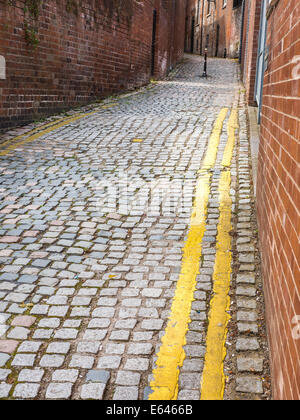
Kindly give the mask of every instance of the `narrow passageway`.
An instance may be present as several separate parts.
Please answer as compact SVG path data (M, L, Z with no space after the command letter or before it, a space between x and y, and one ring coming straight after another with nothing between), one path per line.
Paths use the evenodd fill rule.
M183 62L168 79L155 83L133 94L120 96L93 106L87 111L79 112L24 133L0 146L0 398L15 399L193 400L206 399L270 399L269 373L255 211L244 91L239 79L239 65L235 60L209 59L208 79L201 78L203 63L201 57L186 55Z

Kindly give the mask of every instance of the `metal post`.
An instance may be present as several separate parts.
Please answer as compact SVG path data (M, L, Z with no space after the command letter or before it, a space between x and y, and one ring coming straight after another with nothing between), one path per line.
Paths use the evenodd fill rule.
M206 46L204 56L204 70L202 76L203 77L207 78L207 52L208 50Z

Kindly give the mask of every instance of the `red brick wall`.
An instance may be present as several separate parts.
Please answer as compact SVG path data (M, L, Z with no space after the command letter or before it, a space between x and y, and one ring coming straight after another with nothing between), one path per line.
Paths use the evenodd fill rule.
M268 327L271 350L273 393L275 399L300 399L300 249L299 245L300 231L300 35L300 1L280 0L272 11L268 21L267 45L270 52L268 69L265 74L264 84L261 130L261 141L259 154L257 196L257 203L263 266Z
M256 74L256 68L258 47L260 23L262 0L252 0L251 3L247 0L245 6L243 40L242 59L242 76L246 91L246 97L248 105L256 105L254 94Z
M182 59L184 52L184 40L185 28L186 6L187 0L171 0L174 6L173 17L172 22L173 20L173 25L171 25L171 32L170 30L171 36L171 66L174 67L176 63Z
M194 47L192 52L192 19L195 19L194 39L199 39L200 37L200 32L199 21L196 20L197 16L197 14L198 0L187 0L186 15L185 39L185 51L190 53L194 52L197 53L198 51L197 46L197 42L194 42ZM201 0L202 4L203 0ZM198 43L199 45L199 40Z
M163 76L182 57L184 42L184 30L175 36L174 23L180 28L184 28L185 20L185 0L144 0L140 2L133 0L42 0L37 17L27 11L24 18L24 7L35 0L17 0L11 4L8 0L0 0L0 56L4 56L6 63L6 80L0 80L0 128L5 128L19 124L81 104L85 104L113 93L140 86L148 82L151 76L151 53L153 18L153 11L155 7L158 13L155 61L155 76ZM33 27L37 30L33 38L39 39L36 47L25 39Z

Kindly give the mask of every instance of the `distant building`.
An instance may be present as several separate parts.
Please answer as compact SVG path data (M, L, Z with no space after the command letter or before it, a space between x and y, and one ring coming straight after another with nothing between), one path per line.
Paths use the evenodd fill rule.
M185 51L202 55L206 47L210 56L238 58L241 38L242 6L243 0L187 0L186 30L185 39Z

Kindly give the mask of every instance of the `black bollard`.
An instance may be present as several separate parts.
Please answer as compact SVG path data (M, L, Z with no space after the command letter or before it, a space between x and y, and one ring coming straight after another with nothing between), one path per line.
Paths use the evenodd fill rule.
M202 76L203 77L207 78L207 48L205 48L204 61L204 68Z

